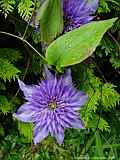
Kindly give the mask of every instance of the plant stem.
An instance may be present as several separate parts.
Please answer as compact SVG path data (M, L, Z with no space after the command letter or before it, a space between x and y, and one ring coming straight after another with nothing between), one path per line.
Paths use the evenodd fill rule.
M47 62L44 56L37 51L30 43L21 37L15 35L7 32L1 31L0 30L0 34L3 34L11 36L18 39L22 41L26 44L33 50L46 62Z

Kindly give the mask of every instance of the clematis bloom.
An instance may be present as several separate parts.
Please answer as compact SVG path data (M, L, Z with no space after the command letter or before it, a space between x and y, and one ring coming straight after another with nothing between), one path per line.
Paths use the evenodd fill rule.
M82 25L83 25L90 22L95 16L94 15L98 7L99 1L100 0L61 0L61 4L63 9L64 27L64 32L67 32L79 27ZM36 32L40 33L39 32L40 28L39 27L39 16L40 12L38 8L35 12L34 16L32 17L31 26L35 26L36 30ZM41 3L42 4L43 4L45 0L42 0Z
M84 105L87 99L87 95L84 93L74 88L73 83L72 85L71 71L72 70L68 69L65 74L59 77L58 77L50 72L46 66L45 68L44 74L45 76L45 80L41 81L42 82L38 85L27 85L22 82L22 81L18 80L19 85L21 90L23 91L25 98L27 101L18 109L16 113L14 113L14 117L21 121L26 122L33 122L34 128L34 143L37 144L46 138L49 134L54 137L55 137L58 143L62 145L64 138L64 129L67 128L83 128L83 125L79 115L79 111L82 105Z
M82 25L83 25L90 22L95 16L92 15L95 14L96 11L98 6L99 0L62 0L63 7L64 23L64 31L67 32L79 27Z

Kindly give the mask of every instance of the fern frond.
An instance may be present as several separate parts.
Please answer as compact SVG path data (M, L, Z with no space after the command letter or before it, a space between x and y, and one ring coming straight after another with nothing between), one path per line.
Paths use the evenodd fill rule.
M10 82L11 79L15 80L15 78L18 78L18 73L20 73L20 71L12 64L6 59L2 58L0 58L0 78L4 80L4 81L9 80Z
M23 57L22 56L22 55L20 51L15 49L9 48L0 48L0 58L4 58L10 61L11 63L16 62Z
M96 112L97 108L97 107L99 104L100 93L99 90L96 90L93 94L89 93L90 100L89 101L87 106L89 110L90 108L89 112L91 109L91 111ZM89 90L89 92L90 92L90 91ZM91 92L92 92L92 91L91 90ZM93 104L94 104L94 105L93 106Z
M114 88L116 87L114 85L107 83L103 85L102 90L102 104L105 109L108 110L116 106L116 104L119 104L120 100L120 96L117 92L117 90L116 92Z
M23 20L24 18L27 22L28 20L32 15L32 13L34 9L34 5L35 5L32 0L21 0L21 1L18 6L18 12L22 18Z
M0 95L0 111L4 114L10 113L12 108L11 104L10 104L5 96Z
M100 116L99 121L98 127L101 131L105 131L104 130L108 132L110 131L110 127L107 121L101 117Z
M100 44L101 49L99 48L97 49L96 54L101 58L105 56L105 55L110 57L110 61L113 67L116 69L120 67L120 59L119 55L120 49L119 42L111 35L107 36L109 35L105 35ZM115 30L115 26L114 29L112 30ZM119 23L120 25L120 22ZM118 29L118 26L117 27ZM120 27L119 28L120 30Z
M119 57L114 55L115 54L112 54L110 60L111 63L114 68L116 69L120 68L120 58Z
M94 72L94 69L95 67L91 65L90 68L87 69L87 74L86 72L87 79L82 85L84 89L88 91L91 90L96 91L94 90L99 89L100 85L102 84L101 79L96 76L95 76L93 72Z
M110 7L109 9L108 1L106 0L100 0L100 4L98 9L98 13L106 13L110 12Z
M112 27L111 30L113 32L119 31L120 29L120 19L118 19ZM119 8L120 8L120 7L119 6Z
M86 123L88 119L92 117L92 113L94 112L95 113L98 107L101 93L100 92L100 85L102 84L100 79L93 74L93 70L92 67L89 69L87 69L87 75L88 79L82 84L82 86L84 89L88 94L89 99L88 101L82 110L82 114L85 119Z
M88 79L82 84L82 86L88 94L89 98L88 101L84 107L82 108L81 113L84 120L86 124L89 123L91 123L91 119L93 119L93 115L95 114L96 116L96 111L97 113L99 107L102 107L105 111L113 108L118 104L119 104L120 99L120 95L115 90L115 86L111 84L107 83L103 84L100 79L93 74L93 69L91 68L92 69L87 69L87 75ZM101 121L103 121L102 118ZM102 90L101 88L102 85Z
M94 113L92 116L92 118L88 121L87 126L88 127L93 129L96 130L97 128L101 130L101 131L105 131L109 132L110 131L110 127L107 121L105 120L101 117Z
M6 18L8 14L14 10L14 7L13 7L15 3L15 0L1 0L0 4L0 8L1 8L3 15L4 13L5 18Z

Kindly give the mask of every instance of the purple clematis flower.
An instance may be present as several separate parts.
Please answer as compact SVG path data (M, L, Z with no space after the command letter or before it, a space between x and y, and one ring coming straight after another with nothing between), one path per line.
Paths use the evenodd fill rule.
M82 25L83 25L90 22L95 16L92 15L95 14L96 11L98 7L99 1L100 0L61 0L62 7L63 9L64 25L64 32L67 32L79 27ZM40 33L39 32L40 28L39 27L39 17L38 19L40 12L39 14L39 10L40 9L36 10L34 15L32 19L31 25L36 27L36 32ZM42 0L41 4L43 4L45 0Z
M62 0L63 4L63 8L64 22L64 31L67 32L79 27L82 25L83 25L90 22L95 16L91 16L96 12L97 9L99 0Z
M79 111L82 105L84 105L87 99L87 95L84 93L75 89L72 83L71 75L71 71L70 69L66 71L66 73L58 78L58 77L50 72L46 66L45 69L45 73L44 71L45 77L46 79L42 81L39 85L27 85L22 82L22 81L18 80L20 88L23 92L26 100L28 101L20 107L17 112L18 113L14 113L14 117L24 122L33 122L34 126L34 143L37 144L47 137L49 135L54 136L59 144L62 144L64 139L64 129L67 128L83 128L83 126L82 122L79 117Z

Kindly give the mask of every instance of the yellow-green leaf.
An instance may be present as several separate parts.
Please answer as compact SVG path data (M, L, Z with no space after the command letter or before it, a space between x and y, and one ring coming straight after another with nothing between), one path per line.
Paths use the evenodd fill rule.
M76 64L81 62L87 58L93 53L100 42L104 34L113 24L116 20L118 18L114 18L112 19L92 22L88 24L82 26L74 30L67 33L60 37L51 44L48 48L46 54L46 58L49 64L54 65L59 69L67 66Z

